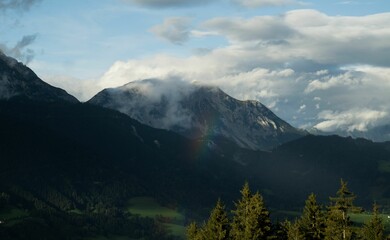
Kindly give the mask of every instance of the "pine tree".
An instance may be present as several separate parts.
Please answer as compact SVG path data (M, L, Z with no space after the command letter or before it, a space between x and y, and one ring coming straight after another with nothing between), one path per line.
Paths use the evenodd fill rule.
M209 218L208 222L205 225L203 231L203 235L209 240L221 240L228 239L229 233L229 222L226 211L224 206L220 200L218 200L216 206L212 211Z
M384 229L383 220L380 218L378 205L374 204L373 207L373 217L366 223L364 225L362 229L361 234L363 240L381 240L385 239L384 236Z
M302 240L306 239L305 236L305 235L301 230L301 229L300 225L298 221L293 222L295 223L287 222L286 221L285 226L287 230L287 239L290 240ZM309 239L311 238L306 238Z
M230 236L234 239L244 239L246 229L246 224L248 216L250 201L251 197L251 193L249 188L249 184L246 182L240 192L241 194L241 200L238 201L238 203L235 203L236 209L233 213L234 214L233 221L231 225L231 229Z
M273 225L273 231L275 239L282 240L288 240L288 230L291 223L290 221L286 220L282 222L275 222L277 223Z
M188 240L203 240L202 234L202 230L198 228L197 224L194 222L193 222L187 227L186 231L186 235Z
M326 221L325 236L325 240L337 240L352 239L353 235L352 229L351 227L352 223L348 215L348 211L354 209L353 201L356 198L354 194L348 190L346 181L345 183L341 178L341 185L340 189L336 192L336 197L330 197L331 203L328 210Z
M230 227L228 218L223 203L219 200L218 200L215 208L211 212L210 216L208 220L202 227L198 227L195 222L191 223L187 228L186 236L188 240L223 240L228 239L229 233L229 227Z
M321 206L317 205L316 195L311 193L305 203L305 207L304 207L302 216L297 222L300 230L304 235L306 239L311 239L315 240L324 238L325 224L324 214L323 214Z
M258 193L252 195L250 191L248 183L245 183L241 192L242 198L235 204L237 209L233 211L234 215L230 233L231 238L235 240L243 240L262 239L266 239L271 238L271 227L272 227L269 215L269 213L264 204L262 196Z

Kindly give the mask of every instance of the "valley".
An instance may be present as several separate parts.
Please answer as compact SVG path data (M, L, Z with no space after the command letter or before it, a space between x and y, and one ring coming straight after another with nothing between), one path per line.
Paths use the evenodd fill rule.
M65 92L47 85L23 65L9 65L9 59L0 63L1 69L9 78L10 85L15 91L0 100L0 222L0 239L9 239L66 239L181 239L184 235L184 228L192 221L204 221L218 199L222 199L230 210L239 196L239 190L245 182L250 183L252 189L261 193L271 213L272 221L277 222L300 214L305 198L312 192L316 193L320 203L326 205L339 187L340 179L344 179L357 196L356 204L368 210L374 201L380 205L384 217L390 210L390 142L379 143L360 138L310 135L289 125L259 103L236 101L219 90L201 89L187 101L196 116L196 121L205 123L200 128L209 129L191 137L185 135L182 128L159 129L114 108L90 102L80 103ZM258 148L251 148L256 142L239 145L244 135L252 131L266 133L261 140L266 143ZM241 135L225 135L236 121L240 122ZM214 120L222 124L214 129L212 124L201 114L203 110L215 116ZM360 223L369 215L352 215L353 220ZM264 129L252 119L263 119L267 123ZM158 104L152 106L153 111L160 108Z

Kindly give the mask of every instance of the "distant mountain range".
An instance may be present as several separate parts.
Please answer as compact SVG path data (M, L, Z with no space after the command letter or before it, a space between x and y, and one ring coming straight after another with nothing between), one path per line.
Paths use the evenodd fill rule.
M390 141L390 124L385 124L387 125L382 125L371 128L366 131L356 131L358 130L350 131L339 131L327 132L321 131L317 129L313 129L307 130L311 133L317 135L337 135L345 137L362 138L369 139L376 142L381 142Z
M355 139L336 136L320 136L306 135L287 124L258 102L243 102L235 100L216 88L197 86L177 86L182 89L182 93L159 81L151 80L134 83L137 87L131 85L102 91L88 103L81 103L63 90L50 86L38 78L29 68L1 54L0 68L0 220L6 223L0 225L0 239L63 239L76 239L115 235L138 239L171 239L158 234L164 234L153 222L127 212L127 202L134 197L145 196L154 198L163 205L184 213L186 221L205 218L219 197L228 205L232 205L245 181L249 182L252 189L259 190L271 210L271 216L281 210L300 210L308 194L312 192L317 193L320 202L326 203L329 195L334 195L341 177L348 182L350 189L358 195L357 203L369 208L374 200L385 208L390 200L390 142L378 143L363 139ZM135 119L122 113L133 108L136 114ZM172 105L175 98L181 101L178 106ZM268 137L271 144L262 143ZM272 146L270 151L252 150L258 148L268 150ZM252 131L256 137L249 136Z
M116 89L105 89L92 98L88 103L120 111L144 124L157 128L167 129L193 139L208 138L215 136L222 136L245 148L256 150L269 150L281 144L304 136L306 133L293 127L281 119L258 101L240 101L231 97L216 87L185 83L178 80L174 81L163 81L155 79L150 79L130 83Z

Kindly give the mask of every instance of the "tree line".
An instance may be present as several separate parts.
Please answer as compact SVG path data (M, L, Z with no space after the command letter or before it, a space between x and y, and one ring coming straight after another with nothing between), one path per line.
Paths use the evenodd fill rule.
M230 212L226 210L224 205L221 200L218 200L215 207L211 212L208 220L200 225L195 222L190 223L187 229L187 238L190 240L253 240L257 239L266 240L276 239L287 240L317 240L321 239L330 240L381 240L386 239L385 233L385 229L383 221L379 214L379 208L375 203L373 206L373 214L370 220L360 226L355 225L350 218L350 213L362 213L362 208L354 206L355 195L349 190L345 181L341 180L340 187L335 196L330 198L330 205L323 207L317 202L315 193L310 194L305 203L301 216L293 221L286 220L283 222L271 223L270 213L265 204L263 198L259 192L252 193L247 182L240 191L242 197L235 204L235 209ZM386 238L390 240L390 235Z

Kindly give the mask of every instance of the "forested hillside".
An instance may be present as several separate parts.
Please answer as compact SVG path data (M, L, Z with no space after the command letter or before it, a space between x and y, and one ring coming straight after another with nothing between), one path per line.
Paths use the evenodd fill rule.
M288 220L272 222L270 217L270 213L266 205L262 196L259 192L252 193L247 182L243 187L241 191L241 198L235 202L235 208L229 212L221 201L222 200L218 200L216 206L210 213L208 220L201 224L193 222L187 226L187 238L190 240L207 240L211 239L226 240L253 239L279 239L294 240L301 239L336 240L347 239L352 240L356 239L367 240L384 240L386 233L390 231L389 227L388 215L380 214L378 205L374 202L371 214L362 221L362 217L368 214L363 214L364 210L354 204L356 197L353 192L349 190L346 182L341 180L339 189L334 196L329 197L330 202L325 206L319 203L315 194L311 193L306 200L301 214L296 216L292 221Z
M274 221L288 216L284 211L295 211L300 208L303 200L312 192L317 192L319 202L326 202L338 187L340 178L345 178L358 196L357 203L367 208L375 201L387 211L389 171L389 147L387 143L379 144L360 139L309 136L281 146L270 152L253 151L240 148L223 138L189 140L174 133L145 126L121 113L86 104L62 102L40 102L21 97L0 102L0 128L2 134L0 140L1 163L0 182L0 215L1 219L0 232L2 239L39 239L42 234L51 239L83 238L111 234L138 238L142 236L153 239L162 239L170 236L161 223L170 219L154 220L136 216L127 210L130 199L137 197L151 197L160 204L181 213L185 218L180 224L193 220L203 220L217 199L224 199L228 208L233 206L233 201L239 196L237 191L244 181L249 181L254 189L259 190L273 213Z

